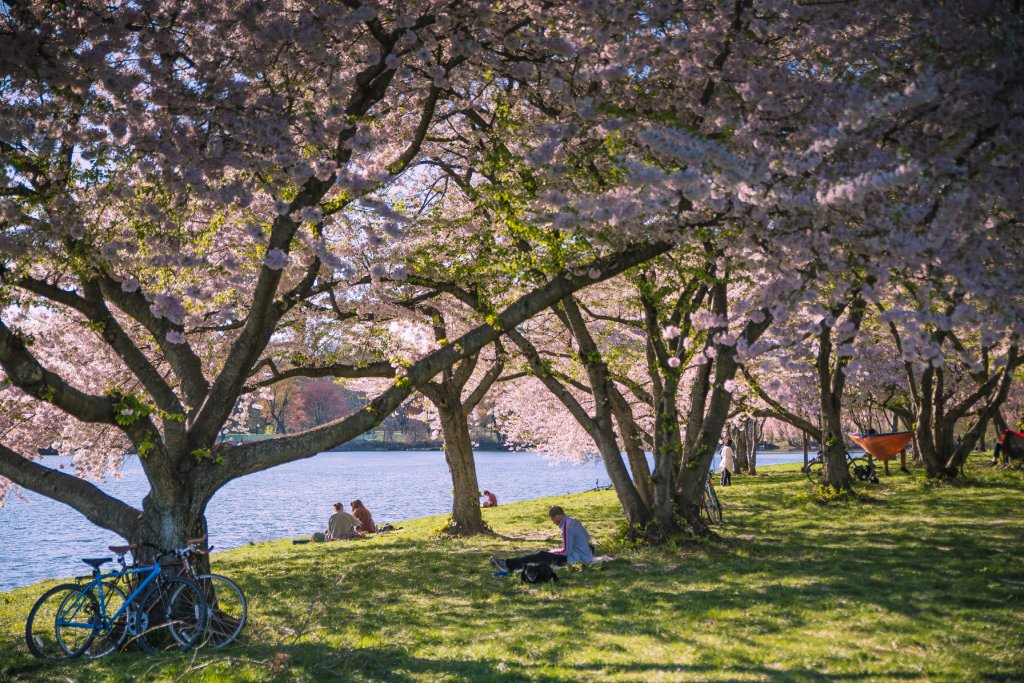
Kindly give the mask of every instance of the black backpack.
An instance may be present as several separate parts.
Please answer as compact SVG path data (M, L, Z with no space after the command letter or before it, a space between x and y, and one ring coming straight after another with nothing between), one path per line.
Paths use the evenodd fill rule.
M559 580L556 574L548 563L527 563L523 568L521 574L521 581L528 583L544 583Z

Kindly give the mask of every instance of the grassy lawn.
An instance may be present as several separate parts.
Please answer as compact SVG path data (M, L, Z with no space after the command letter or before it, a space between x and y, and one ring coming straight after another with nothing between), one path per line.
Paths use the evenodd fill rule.
M22 638L24 620L42 584L0 595L0 680L125 681L129 680L282 681L1024 681L1024 473L984 470L977 459L963 483L932 487L919 474L891 476L868 488L870 502L821 507L809 500L809 484L791 468L767 469L757 477L735 476L733 487L720 491L726 516L722 543L671 549L632 551L612 546L612 537L621 518L612 492L591 493L503 506L483 513L502 537L438 542L429 536L439 517L408 521L401 532L356 542L292 546L290 540L254 545L215 555L214 570L234 577L249 597L251 621L245 644L222 653L149 658L132 651L94 662L46 666L29 657ZM538 586L492 577L486 557L550 548L556 534L546 518L546 506L558 501L588 526L601 552L614 552L619 559L599 567L563 573L558 584Z

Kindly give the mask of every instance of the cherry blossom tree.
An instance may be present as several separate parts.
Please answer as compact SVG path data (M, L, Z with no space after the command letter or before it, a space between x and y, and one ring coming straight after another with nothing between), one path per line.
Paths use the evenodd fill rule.
M1000 420L1000 408L1008 398L1019 368L1024 365L1020 350L1022 328L1018 312L1008 321L995 310L980 311L977 303L966 300L957 282L946 282L946 287L917 286L907 278L899 285L900 299L888 303L878 302L882 320L888 327L902 360L913 413L916 444L929 475L935 477L955 477L991 422ZM966 428L960 439L956 439L956 427L966 421ZM934 311L925 316L918 314L923 310Z
M377 252L409 219L387 202L390 189L430 180L409 171L440 122L469 115L487 72L507 59L503 46L533 22L536 8L521 4L494 11L456 3L338 4L272 2L238 8L220 3L75 4L9 3L0 8L0 95L4 99L0 127L4 312L0 327L0 363L10 392L34 408L7 416L26 439L0 446L0 477L65 502L97 524L126 537L170 548L205 529L203 512L215 490L236 477L314 454L369 430L435 374L484 348L509 328L596 279L558 271L494 312L490 320L416 363L361 411L299 434L235 447L220 446L216 438L231 414L253 400L248 395L287 377L395 376L395 371L359 354L295 358L284 368L273 362L272 339L306 333L305 316L355 307L363 272L396 272L401 264L382 262ZM137 452L151 487L140 510L109 496L81 477L51 470L33 461L32 426L56 415L64 425L80 427L64 443L91 463L79 475L104 470L103 437ZM595 249L593 268L605 279L669 247L663 243ZM35 311L44 309L78 332L68 340L33 334ZM90 359L74 368L61 363L69 344Z

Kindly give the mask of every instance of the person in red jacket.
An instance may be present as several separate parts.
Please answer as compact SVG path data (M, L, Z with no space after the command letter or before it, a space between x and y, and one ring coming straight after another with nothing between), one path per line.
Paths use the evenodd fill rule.
M494 507L498 505L497 499L495 494L487 490L483 490L483 496L485 499L482 504L481 507L485 508Z
M364 505L361 500L357 499L350 502L352 514L359 522L357 530L365 534L377 533L377 529L371 513Z

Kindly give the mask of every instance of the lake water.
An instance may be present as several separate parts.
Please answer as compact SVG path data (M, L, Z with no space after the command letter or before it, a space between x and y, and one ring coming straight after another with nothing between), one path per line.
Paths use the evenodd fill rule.
M441 451L326 453L237 479L219 490L209 504L207 516L212 542L220 550L256 542L309 534L324 527L334 501L347 504L356 497L363 500L379 524L450 512L452 487L447 466ZM10 498L0 512L0 592L46 579L78 575L87 570L80 557L103 556L108 545L124 542L113 533L96 527L71 508L28 491ZM610 484L602 462L575 464L551 461L536 453L477 452L476 459L480 487L495 491L501 503L578 492ZM100 488L138 507L149 488L136 457L126 461L122 479L103 482ZM758 454L759 465L801 461L802 453L776 452ZM67 460L50 456L43 463L53 468Z

